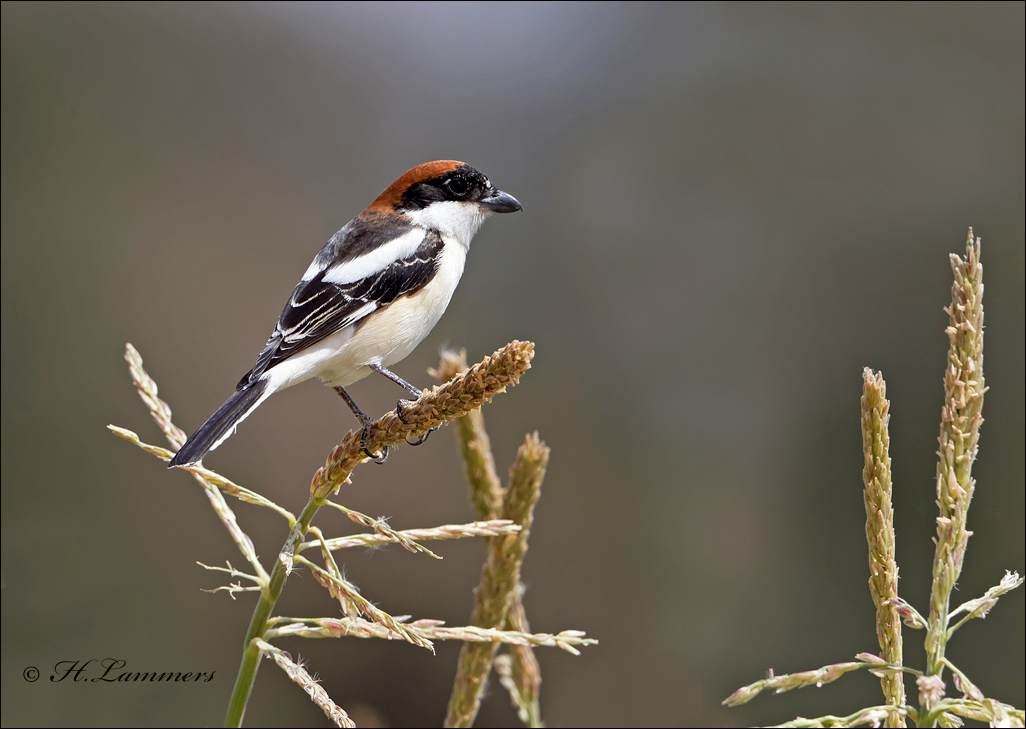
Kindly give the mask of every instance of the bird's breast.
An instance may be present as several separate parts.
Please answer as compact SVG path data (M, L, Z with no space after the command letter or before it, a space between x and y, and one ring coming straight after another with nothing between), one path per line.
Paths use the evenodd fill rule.
M463 273L467 249L454 241L443 239L444 245L438 259L436 273L426 285L414 293L400 297L355 326L355 331L326 362L316 376L331 385L345 386L365 377L371 371L367 365L374 364L390 367L407 357L430 332L442 316Z

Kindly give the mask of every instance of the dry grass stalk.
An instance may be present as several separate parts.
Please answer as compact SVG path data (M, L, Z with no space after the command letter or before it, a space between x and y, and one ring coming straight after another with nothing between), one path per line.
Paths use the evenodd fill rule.
M966 613L957 623L948 629L948 637L968 621L974 618L985 618L987 614L996 604L999 597L1023 585L1024 580L1015 572L1006 571L999 584L989 589L982 597L967 601L957 608L949 613L949 621L962 612Z
M443 621L426 619L403 623L410 616L398 616L393 619L426 641L441 640L457 640L467 642L505 644L516 646L556 647L574 655L580 654L576 646L596 645L597 641L586 637L582 631L566 630L556 634L540 633L526 633L482 628L474 626L444 627ZM374 622L358 617L303 619L276 617L268 622L274 625L286 624L267 630L267 638L294 636L313 638L336 638L347 637L393 639L406 640L403 636L379 622Z
M515 692L506 683L502 683L509 691L520 719L529 727L542 727L540 711L540 688L542 680L538 661L531 646L513 645L510 648L510 684L515 688ZM507 618L507 629L525 633L532 632L522 603L523 585L519 583Z
M191 473L206 487L214 487L242 501L267 508L277 512L288 520L291 527L295 522L295 517L292 513L259 494L236 484L223 476L200 465L181 466L179 469ZM142 449L166 462L171 460L175 452L162 447L156 446L142 442L136 433L127 429L112 425L107 425L108 429L117 436L136 445Z
M399 531L394 530L387 525L387 521L383 518L374 518L348 508L329 500L325 500L325 505L332 507L346 514L349 519L359 524L373 529L381 537L389 541L398 543L408 551L424 553L436 559L442 559L438 555L409 538Z
M891 470L888 427L889 417L889 403L886 398L886 386L882 375L867 368L863 372L862 431L865 464L863 474L865 487L864 496L867 517L866 532L869 547L870 585L871 595L877 610L877 634L882 657L887 664L902 665L901 619L897 609L890 601L898 596L898 569L895 558L895 536L893 520ZM899 672L881 676L881 684L888 706L901 706L905 704L903 677ZM887 714L885 721L887 727L904 727L904 717L892 712Z
M325 714L337 727L348 728L356 726L346 712L335 704L315 679L309 675L302 663L294 662L289 654L262 640L256 638L255 643L266 656L274 660L277 665L284 670L290 679L301 686L315 704L321 708Z
M255 677L260 653L255 641L263 639L269 626L270 613L280 595L299 548L318 510L327 503L328 494L346 480L356 464L367 459L359 450L359 435L351 432L332 452L324 468L319 469L313 480L309 500L298 518L270 501L200 466L187 468L204 488L214 508L257 574L260 598L251 620L239 673L226 720L227 725L236 726L241 723ZM534 344L514 341L451 381L426 393L405 409L405 424L392 412L383 417L371 428L369 447L378 450L424 434L432 428L475 409L516 382L529 367ZM250 539L241 529L221 493L222 489L238 498L276 510L288 519L292 528L270 575L260 564ZM324 539L318 534L327 566L325 570L300 557L314 572L319 581L352 613L366 615L413 643L430 648L431 644L364 600L357 590L342 579ZM156 384L144 370L138 352L129 343L126 354L133 380L142 399L173 447L180 448L186 439L185 433L171 422L171 409L159 398ZM377 520L339 506L351 519L374 528L379 536L402 543L406 548L430 552ZM111 426L113 432L166 461L171 451L142 443L133 432ZM226 587L230 593L246 589L238 585Z
M812 720L800 719L781 726L851 726L864 723L903 726L906 717L919 726L961 727L963 717L988 722L992 726L1025 726L1026 712L986 697L945 655L946 644L957 629L974 617L984 617L1002 595L1024 584L1018 573L1006 572L1001 582L980 597L949 611L950 596L960 574L970 533L966 528L967 514L976 484L970 473L977 453L983 398L986 388L983 375L983 289L979 239L974 239L970 228L964 258L950 255L954 277L951 306L945 308L951 322L945 331L951 341L944 376L945 401L942 410L937 469L937 533L928 619L896 594L897 568L894 559L894 538L887 428L889 406L882 377L864 370L863 427L865 496L871 573L870 586L877 609L879 639L884 657L863 653L857 656L862 662L837 664L808 672L768 678L737 690L723 704L742 705L767 688L779 692L834 680L844 673L864 667L881 678L887 706L868 708L847 717L824 716ZM912 628L926 629L927 671L920 672L902 665L899 618ZM919 709L905 704L900 672L916 675ZM943 669L950 669L961 698L947 697Z
M482 412L477 410L456 421L457 442L464 464L472 504L479 519L494 519L502 514L502 506L505 493L498 476L493 455ZM540 667L531 646L516 645L511 647L511 660L503 664L508 666L508 674L500 674L500 680L507 689L521 720L530 727L541 726L540 709L540 690L541 680ZM443 351L438 369L430 372L436 379L443 381L450 379L467 368L466 350L458 352ZM524 587L518 584L506 621L506 630L531 633L522 601Z
M330 557L330 551L326 550L322 552L328 555L327 563L331 568L325 569L302 557L296 558L310 569L315 579L328 590L331 595L339 601L347 617L355 617L361 614L390 631L400 638L420 647L426 648L434 652L432 643L387 613L378 608L360 594L359 590L353 584L342 578L339 570Z
M860 662L846 662L824 666L818 669L789 674L771 675L766 678L739 689L721 703L728 706L739 706L750 701L763 691L770 690L777 694L800 688L811 686L820 686L835 681L848 672L871 666L879 666L879 662L869 661Z
M950 595L960 575L970 531L966 530L968 509L976 486L970 472L978 450L979 428L983 421L981 410L986 389L983 374L983 289L979 238L975 242L970 228L964 259L952 254L950 258L954 278L951 307L945 309L949 316L949 325L946 330L949 340L948 361L943 380L945 394L939 439L937 478L937 503L940 513L938 517L932 587L926 642L929 675L941 675L943 671Z
M518 533L522 528L508 520L476 521L468 524L448 525L432 528L402 530L394 533L411 542L433 540L448 540L472 537L490 537ZM391 544L400 541L391 535L380 533L374 534L360 534L328 539L324 542L331 551L354 547L367 547ZM310 541L300 545L298 552L315 546L320 546L320 542Z
M534 343L515 340L453 379L424 393L419 399L404 409L404 423L393 410L375 422L368 435L366 449L373 453L425 435L433 428L463 416L475 410L511 385L515 385L527 370L534 355ZM310 488L315 498L323 498L340 487L348 478L355 466L369 459L361 450L361 432L354 431L347 434L341 443L333 449L324 466L315 473Z
M483 628L491 628L504 625L519 582L521 563L526 552L534 506L538 499L549 455L549 448L535 434L527 436L510 471L510 479L503 503L503 516L522 526L520 534L490 539L488 559L482 571L481 583L476 591L471 624ZM482 692L498 644L468 644L463 645L445 723L447 727L471 727L479 707Z
M203 592L214 593L225 590L234 601L236 592L258 592L262 590L264 586L260 579L256 576L247 574L233 568L230 562L226 562L229 567L225 568L208 565L198 561L195 563L207 570L227 573L230 577L236 577L248 580L256 584L251 586L245 587L239 582L231 583L226 586L222 586L212 589L204 589Z
M905 714L904 709L892 706L877 706L863 709L848 716L843 717L833 716L824 716L813 719L798 718L793 721L775 726L782 728L797 728L814 729L832 727L851 727L868 725L874 727L878 727L885 723L890 726L897 722L901 722L899 726L903 725Z
M457 442L461 454L470 491L470 499L478 518L484 520L499 519L501 515L504 491L498 477L489 437L485 428L483 415L479 409L456 420ZM428 371L432 376L444 383L467 369L466 350L457 352L443 351L438 369Z
M127 343L125 357L129 365L130 373L138 393L160 429L177 452L188 436L171 421L171 408L159 397L157 385L143 368L142 358L132 344ZM194 469L190 469L196 479L202 487L215 512L221 520L232 539L257 573L266 581L269 577L258 559L252 541L239 525L234 513L225 500L216 485L207 480L203 474ZM115 426L107 426L116 434L123 438L127 434L135 434ZM136 436L134 442L148 450ZM166 460L170 460L170 454Z

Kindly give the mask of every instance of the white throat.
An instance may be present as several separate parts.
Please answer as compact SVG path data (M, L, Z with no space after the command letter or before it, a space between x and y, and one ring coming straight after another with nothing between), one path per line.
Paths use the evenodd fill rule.
M420 210L406 211L406 215L418 225L439 231L443 237L454 240L466 249L490 212L471 202L437 201Z

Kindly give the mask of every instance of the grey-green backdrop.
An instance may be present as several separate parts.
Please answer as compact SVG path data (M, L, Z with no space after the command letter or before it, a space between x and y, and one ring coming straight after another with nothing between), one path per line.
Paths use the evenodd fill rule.
M467 160L524 203L524 213L490 220L474 242L463 281L440 325L397 371L422 385L442 343L466 347L475 360L515 337L537 342L535 369L485 411L503 472L525 432L537 430L554 450L524 572L528 613L536 630L582 629L602 642L579 657L542 649L543 713L550 725L749 725L852 710L877 700L879 682L868 674L727 710L719 700L765 673L815 668L876 647L863 526L859 406L862 367L883 369L890 395L901 594L926 609L935 515L933 479L952 253L962 251L969 224L984 239L987 399L968 557L956 599L975 597L1024 559L1024 4L397 4L2 4L2 719L4 725L211 725L222 721L253 599L200 592L221 583L195 563L242 562L193 481L105 432L112 422L162 440L130 385L121 353L127 340L138 346L182 427L192 430L221 403L258 352L292 287L322 243L405 169L436 157ZM440 645L437 657L406 644L355 640L282 642L310 662L331 695L366 724L437 725L443 716L459 646ZM207 463L296 510L316 467L355 420L335 395L311 382L271 399ZM385 467L362 466L340 499L405 529L471 519L451 431L440 431L421 449L400 449ZM386 611L465 624L484 549L478 541L441 545L442 563L397 549L346 553L346 574ZM1024 598L1021 590L957 635L949 655L991 696L1024 705ZM50 683L57 661L121 658L134 670L216 671L213 682L189 686ZM271 663L263 666L247 719L249 725L323 725L325 718ZM302 571L289 582L281 613L336 616L338 609ZM238 515L268 561L285 538L282 520L243 505ZM365 410L384 413L401 393L378 377L351 388ZM502 688L492 685L478 723L485 727L516 721ZM908 662L922 664L921 634L905 632ZM352 530L341 516L323 516L329 533Z

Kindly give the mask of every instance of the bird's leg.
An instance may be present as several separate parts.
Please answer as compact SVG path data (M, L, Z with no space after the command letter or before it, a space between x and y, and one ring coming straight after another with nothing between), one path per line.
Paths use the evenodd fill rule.
M384 367L374 364L370 364L369 367L374 371L386 377L407 390L412 394L419 398L423 394L421 390L417 388L396 374Z
M360 409L348 393L341 386L332 388L343 398L354 414L360 421L363 427L360 441L361 451L376 463L383 464L387 459L390 451L386 445L383 449L383 454L374 454L369 451L366 446L371 426L374 424L374 420Z
M397 384L403 387L418 398L422 396L423 392L396 374L384 367L371 363L370 368L376 372L383 375ZM403 416L403 411L406 405L412 404L412 401L402 399L397 402L396 411L397 417L405 424L407 424ZM426 441L431 432L437 429L437 427L431 429L424 435L415 441L407 441L408 445L416 446L420 445Z

